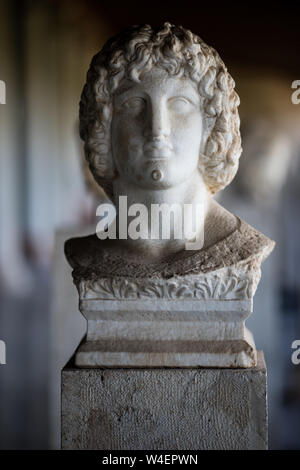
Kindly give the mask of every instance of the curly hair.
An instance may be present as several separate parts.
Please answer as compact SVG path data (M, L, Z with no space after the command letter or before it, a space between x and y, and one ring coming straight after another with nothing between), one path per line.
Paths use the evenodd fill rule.
M118 87L122 79L126 78L138 82L143 74L155 66L167 71L172 76L188 78L196 83L203 104L207 136L204 151L199 156L199 167L208 190L213 194L227 186L232 180L236 173L241 152L241 142L239 128L240 122L238 112L239 98L234 89L235 83L217 52L189 30L166 23L162 27L154 28L148 25L131 27L108 40L102 50L94 56L87 74L87 80L82 92L80 104L80 137L85 143L85 154L94 177L111 198L112 192L112 181L117 174L111 153L110 130L113 94Z

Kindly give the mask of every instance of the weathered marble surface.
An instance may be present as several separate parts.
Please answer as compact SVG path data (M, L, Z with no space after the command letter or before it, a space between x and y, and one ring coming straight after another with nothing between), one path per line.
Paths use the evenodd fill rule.
M193 274L202 274L216 272L216 278L221 274L220 278L226 278L220 270L224 268L229 268L227 278L235 275L235 267L239 273L243 267L246 275L247 271L258 273L254 287L248 295L253 295L259 280L259 271L260 265L270 253L274 247L274 242L238 217L232 216L236 219L235 228L229 235L225 236L205 249L195 250L181 250L156 261L146 262L141 258L139 263L132 261L124 249L120 248L115 240L100 241L95 234L87 237L76 238L68 240L65 245L65 253L70 264L73 268L73 278L82 296L84 288L97 291L97 282L99 278L120 278L124 280L128 277L132 281L139 278L166 279ZM103 294L101 287L101 281L99 281L100 294ZM112 292L112 297L119 296L116 292ZM229 290L234 291L234 286ZM214 230L218 232L218 226ZM150 297L155 297L154 293Z
M257 367L249 369L91 369L82 369L66 366L62 372L62 449L149 450L175 450L230 449L234 450L267 449L266 371L263 354L259 351Z

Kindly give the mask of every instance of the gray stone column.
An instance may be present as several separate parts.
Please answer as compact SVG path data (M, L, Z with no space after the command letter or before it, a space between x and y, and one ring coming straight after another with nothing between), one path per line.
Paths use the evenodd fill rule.
M62 449L147 450L257 449L267 449L267 441L266 368L263 353L258 352L258 365L254 368L240 369L197 368L112 368L108 369L94 368L75 368L71 361L62 371Z

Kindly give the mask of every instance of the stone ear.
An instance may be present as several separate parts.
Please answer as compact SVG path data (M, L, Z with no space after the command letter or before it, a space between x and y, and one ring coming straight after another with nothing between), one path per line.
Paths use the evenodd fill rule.
M96 180L98 178L107 180L114 179L117 175L117 170L114 163L111 151L107 152L107 153L102 155L96 151L93 151L89 158L90 164L90 168Z

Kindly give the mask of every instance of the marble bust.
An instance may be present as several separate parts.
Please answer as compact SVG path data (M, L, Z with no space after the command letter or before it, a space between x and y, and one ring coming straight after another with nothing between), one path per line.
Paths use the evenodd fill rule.
M148 25L131 27L108 41L104 47L92 60L80 101L80 132L90 169L96 181L115 205L121 196L126 196L128 207L141 204L149 210L159 204L201 207L202 215L195 224L191 212L188 222L194 226L194 235L202 234L202 244L197 249L187 250L185 226L180 237L174 237L175 227L187 225L187 218L176 212L169 221L170 237L151 237L148 226L134 239L118 236L114 239L101 240L95 235L69 240L65 247L66 256L73 269L73 277L80 295L80 308L88 321L87 337L76 353L77 366L189 366L250 367L256 364L256 349L250 333L243 325L252 308L252 300L260 275L260 265L273 248L273 242L214 201L213 195L228 185L236 175L241 149L238 108L239 101L234 82L216 51L207 45L196 35L183 28L166 23L161 27L154 29ZM158 214L151 222L157 226L161 220ZM116 220L120 221L121 213L117 212Z

